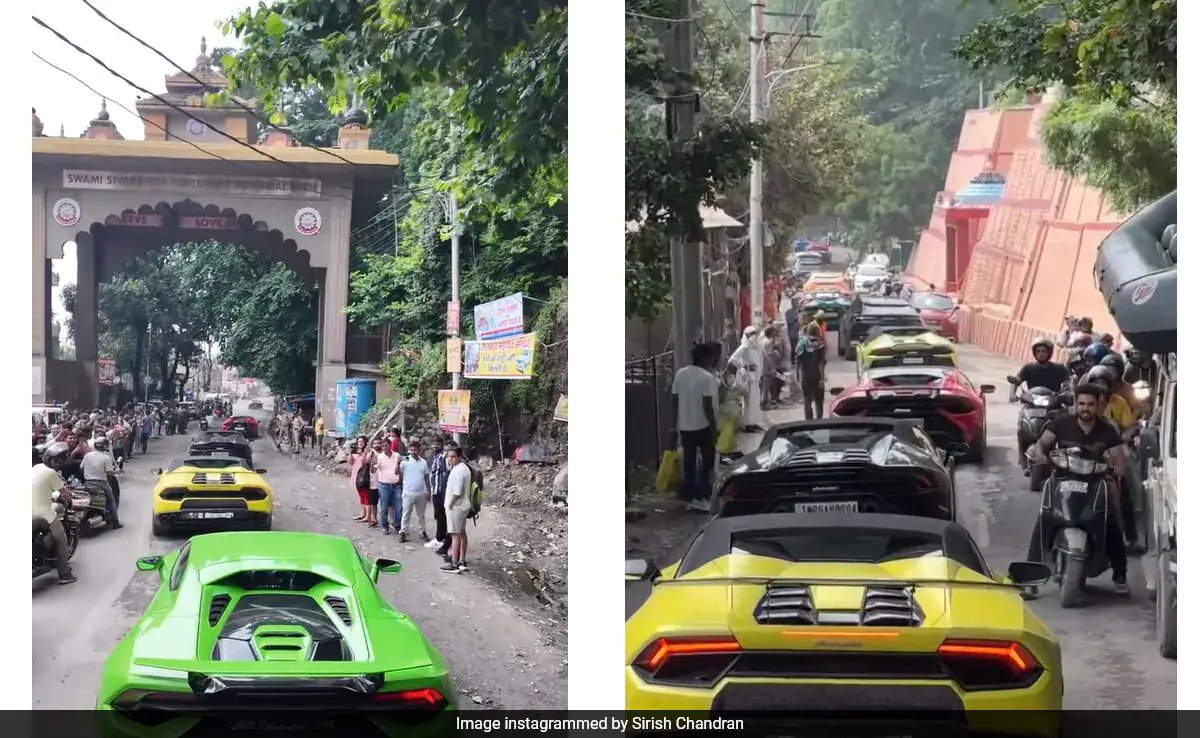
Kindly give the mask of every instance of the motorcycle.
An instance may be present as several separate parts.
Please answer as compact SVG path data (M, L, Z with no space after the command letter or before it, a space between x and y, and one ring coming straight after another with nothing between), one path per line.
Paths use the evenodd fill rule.
M37 517L33 519L32 554L33 579L58 569L58 563L54 550L53 539L49 525L44 519ZM53 496L53 506L57 520L61 520L65 531L68 545L67 556L68 560L73 556L77 548L80 536L80 522L72 510L70 499L56 492Z
M1082 605L1086 580L1102 575L1110 566L1105 547L1107 526L1108 464L1095 458L1079 446L1050 451L1051 476L1044 485L1039 522L1040 542L1044 561L1048 562L1058 585L1061 606L1067 608Z
M1037 387L1031 389L1027 388L1019 393L1018 400L1022 405L1018 413L1018 422L1017 433L1019 462L1026 475L1030 477L1030 491L1040 491L1045 477L1046 470L1044 466L1029 463L1027 451L1039 439L1050 424L1067 411L1073 399L1069 393L1056 392L1047 388ZM1020 380L1010 375L1007 379L1012 385L1021 385Z
M91 531L107 525L111 522L108 518L106 496L102 490L90 490L85 486L68 486L71 497L71 506L78 516L81 531Z

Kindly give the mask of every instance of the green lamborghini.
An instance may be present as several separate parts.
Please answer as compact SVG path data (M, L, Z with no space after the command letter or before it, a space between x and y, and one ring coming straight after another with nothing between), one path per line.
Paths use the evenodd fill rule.
M224 532L195 536L177 552L138 559L138 569L159 574L159 588L144 614L106 660L97 702L110 735L172 737L184 735L200 722L266 722L275 730L283 720L297 729L314 729L333 720L349 720L343 731L369 724L375 734L412 734L415 720L424 728L434 729L441 714L455 707L452 683L441 655L409 618L393 609L375 588L379 572L399 572L400 563L386 559L364 560L347 538L297 532Z
M871 368L910 365L957 366L957 358L954 343L939 334L936 330L922 326L873 326L863 342L857 345L857 368L859 374Z

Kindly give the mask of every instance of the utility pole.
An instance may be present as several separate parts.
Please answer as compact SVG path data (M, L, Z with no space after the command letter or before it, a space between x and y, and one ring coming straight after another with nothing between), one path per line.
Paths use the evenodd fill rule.
M752 162L750 197L750 226L749 231L751 325L761 328L764 315L763 239L764 235L762 206L763 194L763 167L761 158L756 157ZM750 123L760 122L762 116L763 46L766 40L764 21L765 0L750 0L750 76Z
M457 216L457 197L455 192L452 188L449 194L448 213L451 226L451 302L459 304L460 274L460 245ZM452 389L459 390L461 382L461 364L452 375ZM461 436L460 432L453 432L453 439L456 444L461 444ZM455 326L455 335L458 336L458 326Z
M666 99L667 137L669 141L685 142L695 134L697 103L693 82L694 30L694 0L679 0L677 20L672 21L667 29L667 60L674 73L673 84ZM690 362L690 349L702 334L701 288L702 284L701 259L701 245L683 237L674 237L670 244L672 296L672 342L676 368Z

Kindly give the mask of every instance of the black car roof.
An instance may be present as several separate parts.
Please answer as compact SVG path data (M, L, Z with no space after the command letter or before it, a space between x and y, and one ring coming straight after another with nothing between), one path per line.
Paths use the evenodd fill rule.
M680 562L677 577L686 574L729 553L733 536L741 532L786 529L796 530L813 529L827 530L841 528L896 533L919 533L941 537L943 542L943 554L948 558L989 577L990 575L984 561L968 531L963 526L951 521L914 516L875 513L837 514L767 513L713 519L698 532Z
M173 459L166 469L171 470L196 463L207 466L215 462L226 462L230 466L238 466L243 468L247 468L245 459L229 456L212 455L208 456L191 456L180 459Z
M201 432L200 438L195 441L196 444L205 443L236 443L249 445L249 441L239 431L232 431L209 430Z
M908 316L919 317L919 313L909 305L905 304L890 305L884 305L864 304L862 315L879 315L884 316L889 315Z

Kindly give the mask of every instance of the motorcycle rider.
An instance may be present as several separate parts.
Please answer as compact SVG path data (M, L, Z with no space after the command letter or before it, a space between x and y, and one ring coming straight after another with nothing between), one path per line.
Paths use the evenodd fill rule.
M1114 373L1114 379L1110 386L1111 393L1124 399L1135 416L1140 415L1140 405L1132 384L1126 379L1127 367L1126 359L1118 352L1112 351L1100 361L1100 365L1111 368Z
M68 543L62 521L58 520L54 509L53 496L56 491L66 495L63 491L64 483L58 472L66 462L69 454L67 446L64 442L54 442L47 447L42 456L42 463L32 467L32 514L35 519L40 518L49 525L58 569L58 584L63 585L77 581L69 565L68 558Z
M106 451L96 448L86 454L82 463L82 470L85 486L92 495L103 494L105 498L106 515L112 529L117 530L123 527L119 521L116 498L112 487L109 481L110 475L115 475L116 469L115 461Z
M1020 381L1010 387L1010 401L1015 401L1017 387L1023 383L1029 389L1041 387L1057 392L1061 391L1070 380L1070 372L1064 365L1051 361L1054 346L1050 339L1040 336L1031 343L1031 350L1035 361L1025 364L1015 376Z
M1034 463L1047 463L1049 451L1057 445L1081 447L1097 457L1102 453L1107 457L1112 475L1118 479L1124 475L1125 460L1124 443L1116 427L1101 415L1101 403L1106 393L1101 387L1085 383L1075 389L1075 414L1064 415L1054 420L1031 449ZM1127 558L1118 514L1110 514L1106 515L1105 552L1112 567L1114 589L1119 594L1127 594ZM1041 534L1041 506L1033 528L1027 560L1041 562L1043 558ZM1109 484L1108 489L1108 509L1114 512L1119 511L1118 484ZM1035 598L1039 592L1036 587L1026 589L1026 598Z
M1094 331L1094 326L1090 317L1083 316L1076 319L1071 316L1067 316L1064 321L1064 325L1059 337L1059 346L1066 348L1072 347L1085 348L1096 343L1101 343L1102 336Z

